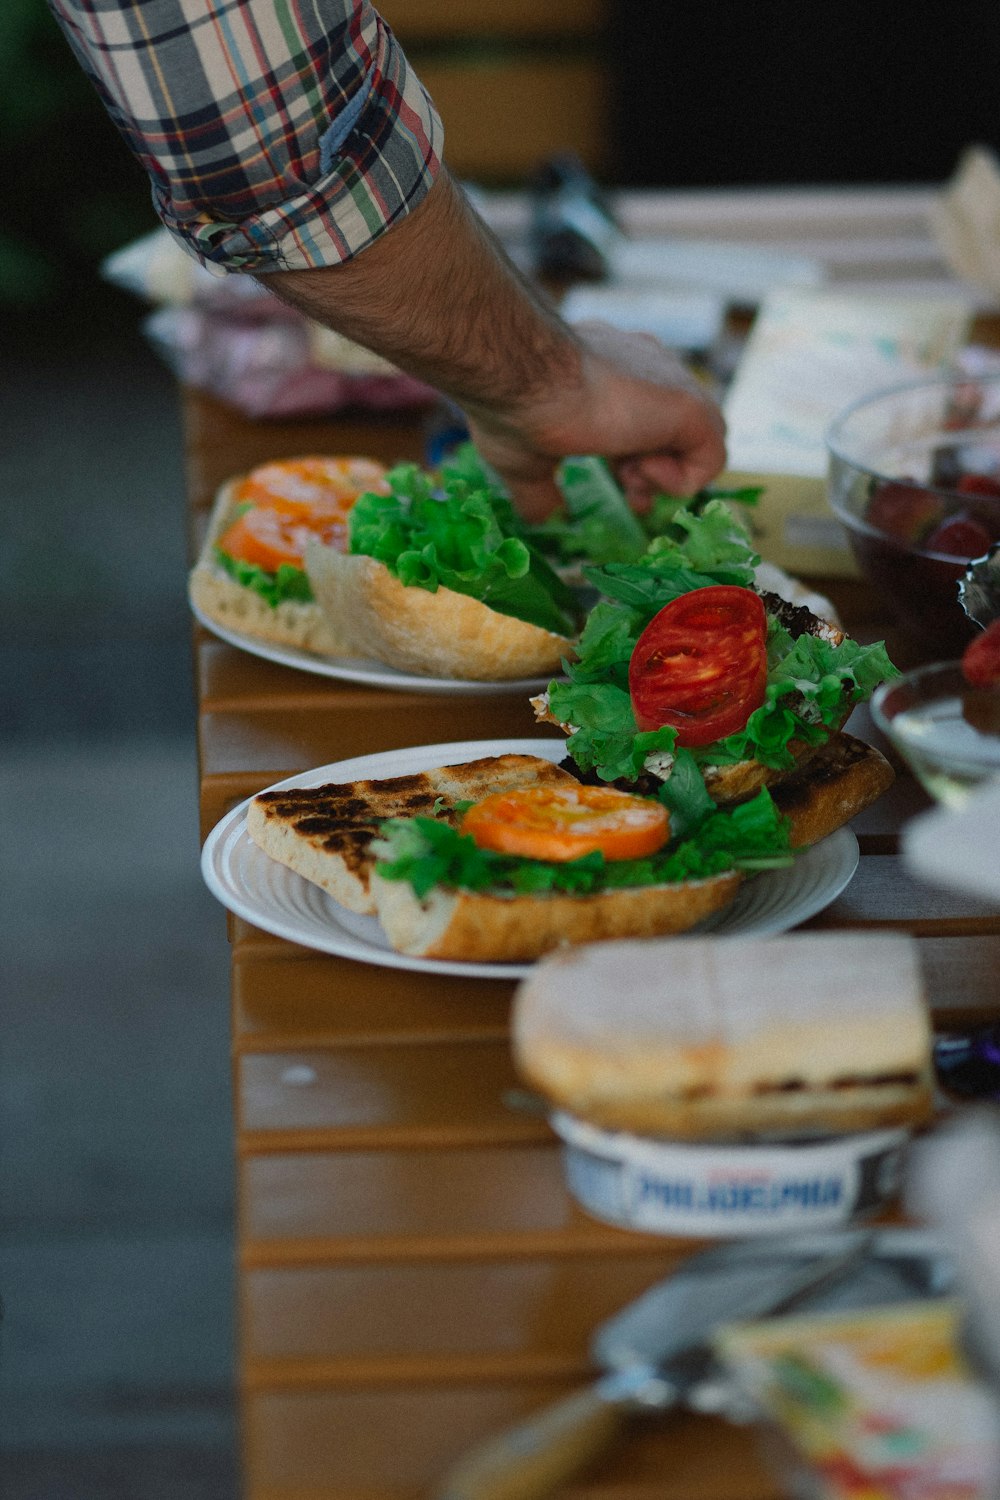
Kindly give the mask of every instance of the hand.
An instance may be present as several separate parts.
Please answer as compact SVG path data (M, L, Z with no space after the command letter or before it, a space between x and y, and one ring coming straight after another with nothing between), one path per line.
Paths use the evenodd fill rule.
M560 503L554 475L559 459L572 455L597 454L606 457L635 509L646 510L657 492L689 496L710 482L725 465L724 422L720 409L674 354L650 334L621 331L602 323L576 325L578 364L542 398L501 413L482 405L468 411L471 433L478 448L506 482L519 511L530 520L540 520Z

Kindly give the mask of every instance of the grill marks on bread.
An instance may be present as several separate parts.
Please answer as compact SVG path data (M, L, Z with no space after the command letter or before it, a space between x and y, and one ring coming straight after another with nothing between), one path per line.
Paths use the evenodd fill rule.
M874 747L842 731L816 749L804 767L771 788L771 794L780 811L790 820L792 847L803 847L816 843L851 820L880 797L895 781L895 773L889 761Z
M248 811L248 832L255 843L275 859L327 890L338 902L355 912L374 913L375 905L369 880L375 861L370 851L383 819L434 815L456 827L461 819L454 804L479 801L490 793L526 785L572 784L575 779L541 756L509 754L392 778L268 791L255 796Z

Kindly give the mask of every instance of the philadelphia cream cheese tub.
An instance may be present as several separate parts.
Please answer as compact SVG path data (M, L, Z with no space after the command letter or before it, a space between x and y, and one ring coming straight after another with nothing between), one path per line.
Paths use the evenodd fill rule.
M595 1218L625 1228L674 1236L733 1237L839 1227L871 1216L891 1203L898 1190L909 1131L903 1128L817 1139L729 1144L662 1141L602 1130L558 1111L550 1121L562 1141L567 1182L573 1197Z

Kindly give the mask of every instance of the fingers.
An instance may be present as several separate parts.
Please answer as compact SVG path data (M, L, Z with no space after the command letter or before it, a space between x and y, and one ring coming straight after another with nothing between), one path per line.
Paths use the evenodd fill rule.
M561 505L562 499L555 477L561 455L551 456L540 453L529 440L510 427L498 432L485 422L469 419L470 435L480 454L496 471L504 483L518 512L528 521L537 522L543 520Z
M688 497L712 482L726 464L725 426L713 409L704 412L695 411L688 422L679 430L670 446L660 451L635 455L618 461L615 467L619 480L631 500L643 509L655 494L661 492Z
M505 481L519 512L532 521L543 519L562 502L553 477L561 457L595 453L609 460L634 508L646 510L658 492L688 497L710 483L726 464L725 424L719 407L675 355L650 334L626 333L605 324L576 325L584 351L577 380L555 387L525 407L502 415L481 409L470 423L474 440Z

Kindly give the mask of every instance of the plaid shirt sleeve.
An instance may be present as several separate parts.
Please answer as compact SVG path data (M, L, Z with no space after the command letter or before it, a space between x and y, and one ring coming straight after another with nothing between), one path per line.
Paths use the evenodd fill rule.
M166 225L204 264L257 273L324 266L348 260L417 206L429 189L439 169L444 135L438 115L390 30L366 0L49 0L50 6L126 141L151 176L155 208Z

